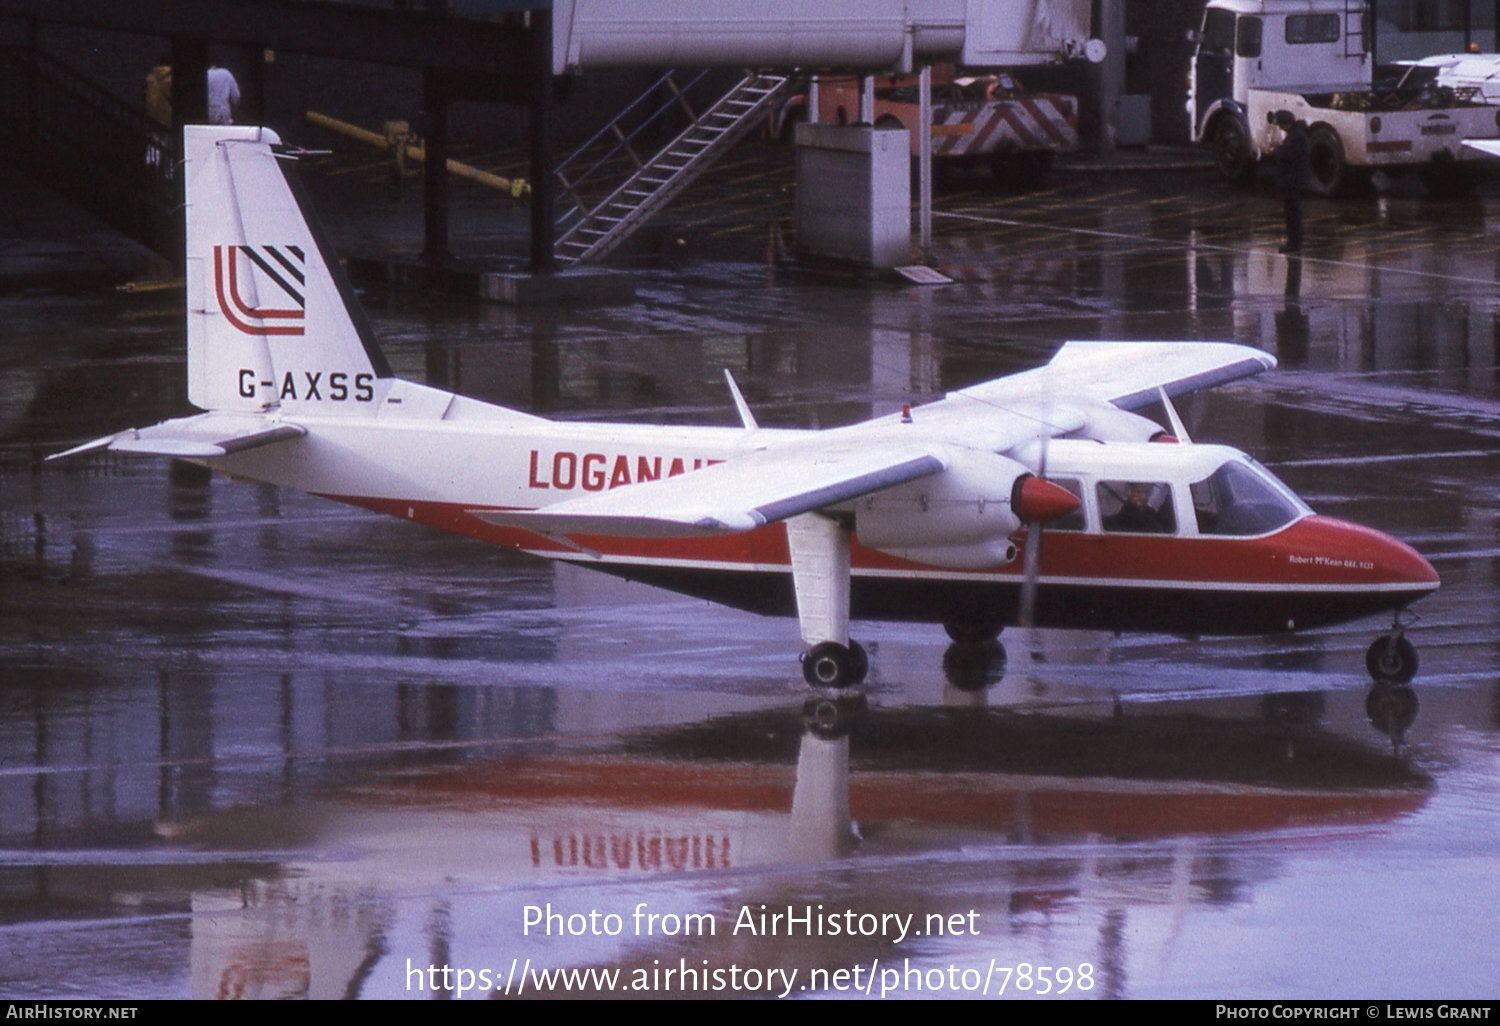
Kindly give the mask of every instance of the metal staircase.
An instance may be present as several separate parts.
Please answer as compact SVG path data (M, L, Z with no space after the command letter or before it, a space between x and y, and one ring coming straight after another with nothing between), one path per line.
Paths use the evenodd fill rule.
M181 255L179 191L171 176L176 146L143 112L71 68L40 51L0 45L0 158L15 161L23 170L134 239L170 258Z
M689 90L707 74L702 72L682 86L670 71L556 169L559 192L573 204L557 219L556 259L566 265L601 259L648 221L710 165L757 126L782 96L794 89L794 79L784 74L751 72L699 115L688 101ZM665 119L678 110L692 120L689 126L651 157L638 154L645 139L659 130ZM597 183L619 180L621 172L628 176L612 190Z

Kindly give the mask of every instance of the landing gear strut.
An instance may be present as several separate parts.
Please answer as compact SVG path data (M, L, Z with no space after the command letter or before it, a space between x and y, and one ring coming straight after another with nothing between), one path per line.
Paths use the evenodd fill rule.
M869 658L862 646L848 638L850 591L850 523L814 512L798 515L785 521L798 617L803 640L809 647L801 659L806 683L819 688L842 688L862 681L869 671Z
M1401 610L1396 615L1390 632L1376 639L1367 651L1366 664L1368 672L1377 684L1392 685L1408 685L1417 673L1419 661L1415 647L1404 635L1405 628L1415 617Z

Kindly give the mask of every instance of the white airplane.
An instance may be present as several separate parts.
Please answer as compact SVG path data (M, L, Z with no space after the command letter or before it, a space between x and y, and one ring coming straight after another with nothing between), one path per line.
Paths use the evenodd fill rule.
M860 424L824 431L761 429L730 378L740 428L555 422L394 377L330 251L312 228L277 135L265 128L205 126L186 129L188 398L205 413L99 438L56 456L106 449L195 460L232 475L304 491L491 542L763 613L796 614L807 649L801 665L809 684L840 687L864 678L868 658L849 636L850 617L943 623L956 642L991 640L1005 624L1205 634L1279 633L1394 611L1394 627L1371 647L1367 663L1376 680L1406 683L1416 671L1416 652L1403 634L1401 610L1440 584L1431 565L1408 546L1375 530L1317 515L1263 467L1235 448L1190 443L1169 397L1261 372L1276 362L1258 349L1215 343L1069 342L1043 367L951 393L941 400ZM1166 409L1173 435L1133 410L1158 402Z

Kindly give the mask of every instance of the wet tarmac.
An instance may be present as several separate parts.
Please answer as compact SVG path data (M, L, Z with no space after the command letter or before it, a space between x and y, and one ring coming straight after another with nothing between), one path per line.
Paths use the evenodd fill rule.
M1412 193L1308 204L1309 249L1301 262L1279 257L1279 202L1271 192L1230 192L1203 173L1059 174L1048 191L1015 197L960 178L940 190L934 260L956 283L927 289L793 260L788 172L776 152L750 148L622 258L638 276L630 306L518 310L441 296L365 292L364 300L398 374L554 417L734 424L720 369L731 368L763 425L833 426L1043 362L1064 338L1229 339L1275 352L1279 370L1197 398L1183 410L1194 436L1252 451L1320 510L1397 534L1433 560L1444 588L1417 607L1418 709L1379 700L1363 669L1378 620L1302 635L1227 640L1007 630L996 650L950 649L940 628L857 623L874 668L857 694L816 695L800 681L795 624L736 612L180 465L107 456L43 465L41 456L115 429L186 412L178 296L34 288L0 295L0 709L0 994L13 998L650 996L1494 999L1500 977L1494 910L1500 903L1500 601L1500 190L1443 202ZM395 233L419 211L417 191L386 200L389 219L329 225L350 246ZM457 247L515 236L516 216L501 207L460 227ZM375 179L375 167L325 167L319 195L339 194L338 174Z

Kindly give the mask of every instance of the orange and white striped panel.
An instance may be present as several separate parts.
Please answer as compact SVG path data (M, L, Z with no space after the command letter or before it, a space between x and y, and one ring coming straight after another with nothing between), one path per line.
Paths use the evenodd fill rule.
M1059 94L1043 94L1027 98L996 100L973 106L935 108L932 130L934 156L942 157L975 156L1008 149L1070 151L1078 144L1076 102L1073 97Z

